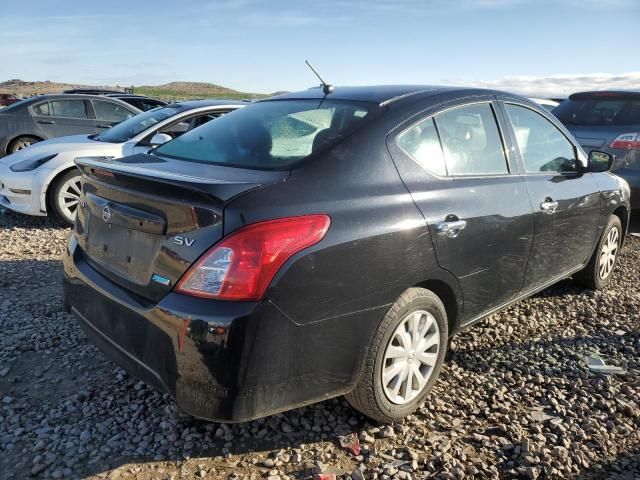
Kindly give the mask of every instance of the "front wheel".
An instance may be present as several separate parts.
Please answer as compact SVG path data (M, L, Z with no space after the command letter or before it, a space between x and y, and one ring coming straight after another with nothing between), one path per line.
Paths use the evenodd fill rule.
M71 226L74 224L76 213L80 199L81 187L81 174L76 168L57 178L50 191L49 202L56 216L62 221Z
M602 289L608 284L617 261L623 236L621 221L617 216L612 215L609 219L591 259L585 268L576 275L578 281L588 288L596 290Z
M388 423L400 420L415 411L422 403L436 381L446 353L448 334L448 328L446 312L441 300L432 292L421 288L409 288L389 310L380 324L369 346L364 369L354 390L345 396L351 406L365 415L380 422Z

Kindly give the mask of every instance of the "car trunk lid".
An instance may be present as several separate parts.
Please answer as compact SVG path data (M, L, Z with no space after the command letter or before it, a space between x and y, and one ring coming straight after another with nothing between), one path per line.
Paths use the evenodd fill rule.
M130 292L151 302L156 302L169 292L192 263L223 236L223 211L226 204L238 196L266 185L283 181L289 176L289 172L256 171L176 160L169 160L153 155L141 154L117 160L102 158L77 159L76 163L83 173L83 189L75 232L80 248L80 253L93 268Z

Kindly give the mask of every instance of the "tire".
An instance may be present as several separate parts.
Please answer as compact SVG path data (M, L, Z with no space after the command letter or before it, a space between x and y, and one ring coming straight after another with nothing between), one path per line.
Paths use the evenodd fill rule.
M12 141L10 145L8 150L8 154L12 154L37 142L42 141L39 138L31 136L20 136Z
M366 357L363 371L354 390L345 396L351 406L368 417L382 423L389 423L398 421L415 411L422 403L436 381L445 356L448 343L448 327L446 311L442 302L433 292L420 288L410 288L402 294L389 310L378 327L370 343ZM407 349L402 346L407 344L399 340L403 337L413 341L417 338L432 344L421 356L420 347L414 350L415 342ZM409 382L402 382L406 371L410 372L409 378L413 389L409 394L408 388ZM418 328L412 328L412 320L418 316ZM389 373L385 387L383 377L385 369ZM412 331L427 332L424 336L420 334L412 336ZM397 375L391 375L394 369L404 368ZM421 361L428 354L429 363ZM398 394L392 392L400 384ZM416 375L416 368L422 376ZM387 354L395 357L388 359Z
M56 178L49 191L49 204L54 213L57 218L69 226L73 226L75 219L75 212L78 206L80 191L80 181L81 175L79 170L73 169ZM77 198L75 200L71 198L74 194Z
M575 276L576 280L584 286L594 290L604 289L610 280L618 259L622 237L622 226L619 217L611 215L594 252L587 266ZM603 264L604 260L608 263Z

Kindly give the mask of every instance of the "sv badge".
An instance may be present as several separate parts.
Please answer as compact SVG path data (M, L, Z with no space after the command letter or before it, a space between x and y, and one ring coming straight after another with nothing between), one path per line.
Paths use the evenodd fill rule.
M174 238L174 243L178 245L190 247L195 243L195 239L191 239L185 236L177 236L175 237Z

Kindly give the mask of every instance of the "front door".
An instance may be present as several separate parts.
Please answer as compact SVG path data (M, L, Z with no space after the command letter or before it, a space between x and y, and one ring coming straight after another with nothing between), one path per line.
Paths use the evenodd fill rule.
M582 172L574 144L550 121L539 113L523 105L505 102L504 107L510 120L520 155L521 168L534 210L535 226L534 242L526 274L525 289L533 289L569 272L586 263L591 255L598 235L601 205L599 189L591 173Z
M91 100L91 104L95 118L94 122L96 130L99 133L104 131L119 123L136 115L136 113L120 104L106 100Z
M389 144L392 153L400 158L399 167L402 177L428 224L438 263L458 279L464 298L463 322L470 321L482 314L515 298L521 290L533 236L533 217L531 205L523 179L515 172L515 164L510 164L496 118L495 105L487 101L454 107L426 118L397 136L396 141Z

